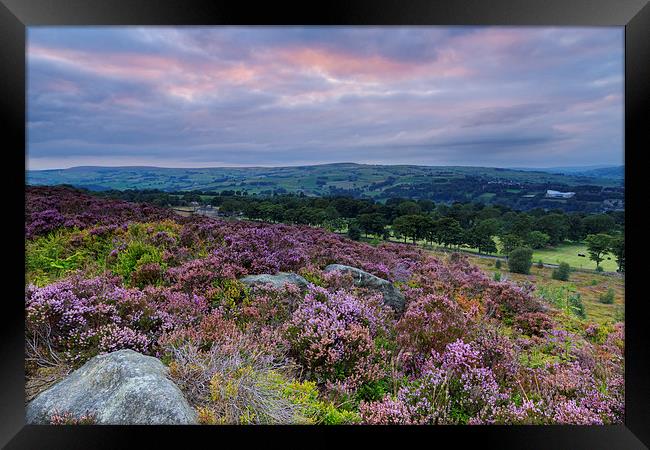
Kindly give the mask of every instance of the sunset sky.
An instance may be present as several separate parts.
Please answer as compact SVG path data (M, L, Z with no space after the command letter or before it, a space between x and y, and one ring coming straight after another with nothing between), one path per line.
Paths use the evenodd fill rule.
M143 165L165 167L272 166L349 162L380 164L457 165L513 167L541 167L610 164L623 164L623 28L464 27L29 27L28 32L28 149L26 160L29 169L63 168L82 165Z

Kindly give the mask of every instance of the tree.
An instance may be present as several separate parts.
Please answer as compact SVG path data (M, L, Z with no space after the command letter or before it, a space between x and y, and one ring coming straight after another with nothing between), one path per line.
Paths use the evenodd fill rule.
M360 240L361 236L361 230L359 226L356 222L357 221L354 221L348 225L348 237L353 240L357 241Z
M396 236L403 237L405 244L407 239L410 235L411 230L409 222L407 219L407 216L398 216L393 222L392 227L396 235Z
M428 212L426 213L433 211L435 208L435 204L433 201L426 199L421 199L417 201L417 203L420 207L422 212Z
M584 231L583 224L583 219L578 213L574 213L567 216L567 221L569 228L567 238L572 241L577 242L584 240L586 235Z
M596 262L596 267L599 268L600 266L600 262L604 259L604 255L609 252L612 244L612 237L609 235L600 233L598 234L591 234L586 237L585 242L586 242L588 251L590 255L590 259Z
M241 201L234 199L230 198L223 201L218 211L228 214L230 214L242 211L244 205Z
M595 234L611 232L613 231L616 225L614 219L610 216L606 214L593 214L586 217L582 220L582 224L585 234Z
M535 223L535 229L549 235L549 243L552 245L556 245L562 243L568 236L569 227L567 218L565 214L549 214L539 218Z
M363 230L366 235L371 234L378 235L382 235L386 224L383 215L379 213L372 213L370 214L363 214L359 215L358 219L359 227Z
M548 243L550 239L548 235L542 232L536 230L530 232L527 237L526 242L531 248L536 249L540 249L545 247Z
M338 219L340 218L340 214L331 204L324 209L327 219L331 220Z
M480 222L471 228L466 234L466 243L472 247L476 247L480 253L492 253L497 251L495 243L492 237L498 230L498 222L494 219L488 219Z
M516 248L523 246L523 240L518 236L514 234L506 234L499 236L501 244L501 253L507 256Z
M515 273L528 274L530 273L530 269L532 266L532 249L525 247L519 247L511 251L508 257L508 266L510 271Z
M412 201L404 201L399 204L397 209L399 214L403 216L406 215L415 215L421 213L421 208L416 202Z
M621 236L616 236L611 239L609 251L611 253L615 256L617 263L619 272L625 272L625 240L624 235L619 235Z
M490 206L486 206L477 213L476 218L477 220L496 219L497 219L501 216L501 212L497 208Z
M278 222L282 221L283 217L284 217L285 211L283 206L279 204L271 204L263 209L264 213L270 220L274 222Z
M400 216L393 221L393 228L403 237L412 239L413 243L418 239L424 238L427 228L427 224L431 219L426 216L415 214Z
M518 236L522 241L526 238L533 228L533 220L531 216L526 213L519 213L514 220L510 225L509 229L509 233Z
M447 246L455 244L461 240L463 231L458 221L449 217L444 217L434 222L432 236L438 244Z

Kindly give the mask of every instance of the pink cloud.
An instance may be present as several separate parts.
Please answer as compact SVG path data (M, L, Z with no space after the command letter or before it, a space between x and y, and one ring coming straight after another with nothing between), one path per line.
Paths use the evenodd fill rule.
M354 79L369 81L393 80L399 78L416 78L424 75L429 76L462 76L468 73L467 68L463 66L461 58L452 52L443 53L441 58L433 62L421 61L423 62L402 61L379 55L363 56L344 52L304 47L293 47L278 50L272 54L272 58L277 58L285 64L302 71L314 71L323 73L333 78Z

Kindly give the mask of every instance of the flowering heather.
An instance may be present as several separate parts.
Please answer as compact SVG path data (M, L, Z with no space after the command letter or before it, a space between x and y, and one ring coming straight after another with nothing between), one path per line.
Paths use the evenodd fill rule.
M44 369L55 367L66 373L97 354L127 348L161 358L169 366L204 423L349 423L392 424L608 424L624 422L624 324L595 324L553 308L536 294L533 287L495 281L458 254L443 261L412 245L385 243L373 247L317 228L192 216L185 218L152 206L102 199L67 188L29 187L26 200L26 345L28 378L36 380ZM384 305L381 293L355 285L349 274L323 272L327 264L351 265L392 282L402 293L407 302L401 315ZM246 287L239 279L250 274L272 274L292 271L310 282L306 290L291 285ZM76 422L62 413L55 423Z
M60 187L33 187L27 186L26 191L25 217L26 223L26 237L30 238L51 231L60 227L70 228L74 227L83 228L98 224L109 225L121 225L130 221L136 222L140 221L157 220L175 217L173 212L143 204L130 203L122 201L102 199L78 192L68 188Z
M374 346L373 337L387 332L388 316L379 294L361 300L342 291L332 293L322 288L313 287L288 322L286 328L286 334L295 358L321 382L327 381L344 380L354 384L375 379L381 375L381 355Z

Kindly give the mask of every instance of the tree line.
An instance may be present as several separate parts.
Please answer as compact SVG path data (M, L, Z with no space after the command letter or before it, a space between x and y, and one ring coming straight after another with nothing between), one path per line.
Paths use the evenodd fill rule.
M412 200L405 198L391 198L383 202L342 196L310 197L300 194L279 194L268 196L251 195L244 191L223 191L219 193L198 191L173 193L154 190L126 190L122 191L106 191L95 194L132 201L147 202L162 206L212 205L223 215L241 215L249 219L324 227L332 231L345 232L353 239L367 238L386 239L394 238L415 243L436 244L447 247L466 247L478 249L479 253L498 253L495 237L499 238L501 254L508 255L516 248L538 249L555 246L567 240L587 243L590 258L599 266L607 253L614 255L619 263L619 270L624 270L624 211L600 213L565 212L559 209L549 210L538 208L527 211L518 211L503 205L487 205L476 202L435 203L430 200Z

